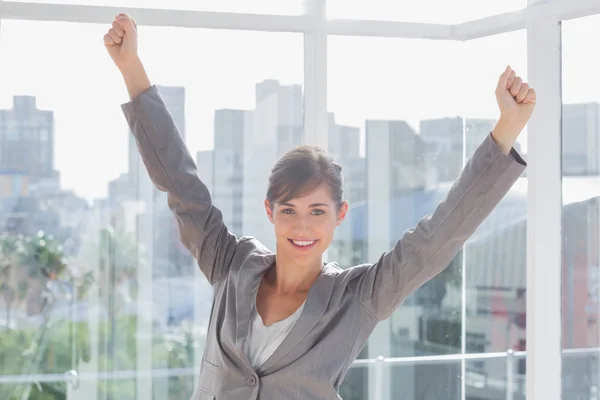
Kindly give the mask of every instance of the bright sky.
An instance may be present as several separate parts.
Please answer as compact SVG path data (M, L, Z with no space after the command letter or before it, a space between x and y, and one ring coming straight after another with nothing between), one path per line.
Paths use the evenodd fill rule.
M102 25L20 21L2 21L0 44L0 108L10 108L13 94L37 95L39 108L55 111L55 165L62 175L62 187L89 198L106 196L107 182L127 170L127 128L119 106L127 97L123 81L103 48L102 38L109 25ZM460 115L470 117L497 118L494 90L498 76L509 63L526 80L526 31L520 31L463 43L429 40L332 37L329 41L328 109L336 113L336 122L363 128L366 118L405 119L416 128L420 119ZM303 39L301 34L222 31L174 28L141 27L140 32L141 54L153 82L162 85L184 85L187 92L186 115L188 145L194 155L199 149L210 149L213 144L213 112L220 108L254 108L254 84L265 79L278 79L284 84L303 83ZM600 101L600 80L597 75L600 65L597 54L592 52L594 39L600 36L600 18L594 17L568 23L564 29L564 90L565 102ZM416 4L458 20L457 3L468 3L464 0L453 2L430 0ZM485 12L475 7L470 12L484 16ZM489 12L510 11L505 2L504 9ZM420 14L415 11L406 21ZM331 7L342 1L333 0Z

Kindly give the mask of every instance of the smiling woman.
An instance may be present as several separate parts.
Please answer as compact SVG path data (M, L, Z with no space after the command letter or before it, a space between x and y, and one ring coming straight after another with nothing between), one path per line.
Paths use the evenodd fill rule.
M229 231L220 210L213 205L209 189L197 175L197 168L159 91L151 82L137 53L137 25L127 14L119 14L104 37L108 53L123 76L130 98L122 108L149 175L155 186L169 195L168 203L176 218L181 241L195 258L214 291L212 311L198 384L192 400L223 398L233 399L282 398L339 399L338 390L348 370L379 322L388 319L406 297L446 268L460 248L501 200L525 169L526 164L512 146L535 108L535 92L507 65L497 81L495 92L501 115L493 129L486 135L442 202L375 261L343 270L334 262L323 264L323 254L331 242L336 228L346 216L347 205L343 200L341 168L317 148L302 146L285 154L274 166L270 180L272 192L264 202L267 214L275 227L276 251L272 251L253 236L238 237ZM263 347L261 329L272 328L274 346Z

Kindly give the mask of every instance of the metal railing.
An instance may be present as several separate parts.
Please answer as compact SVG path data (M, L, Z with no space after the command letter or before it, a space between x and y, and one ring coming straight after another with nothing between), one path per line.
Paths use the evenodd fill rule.
M392 366L429 365L442 364L450 362L479 361L505 359L506 363L506 379L487 379L486 384L491 388L505 390L507 400L513 400L517 392L525 396L524 375L516 374L515 361L526 357L527 352L509 350L504 352L425 356L403 357L385 357L381 356L373 359L358 359L352 364L351 369L360 368L375 368L375 400L383 398L384 384L383 386L384 369ZM130 370L103 372L91 372L79 374L73 370L68 371L63 374L6 375L0 377L0 385L7 384L24 384L55 383L62 382L67 383L69 392L78 388L81 382L88 381L115 380L130 380L138 378L148 378L195 377L199 372L199 368L174 368L172 369ZM600 356L600 347L594 348L568 349L562 351L563 357L571 357L596 355ZM72 397L67 396L67 400L72 400Z

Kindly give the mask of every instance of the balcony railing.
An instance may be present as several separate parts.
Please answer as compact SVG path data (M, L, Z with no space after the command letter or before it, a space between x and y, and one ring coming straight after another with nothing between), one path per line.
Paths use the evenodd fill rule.
M465 354L387 358L382 356L372 359L359 359L354 362L350 369L361 368L375 368L375 385L373 393L373 400L383 399L384 384L383 386L384 369L393 366L423 365L462 361L480 361L496 359L504 359L506 364L506 379L485 378L485 382L467 379L464 385L482 388L482 386L506 391L506 400L513 400L516 394L525 397L525 376L515 372L516 360L526 358L526 351L517 351L509 350L505 352ZM22 384L55 383L62 382L67 383L67 389L71 394L73 389L77 389L82 381L119 380L130 380L138 378L161 378L195 376L199 373L199 368L173 368L171 369L136 370L129 370L105 372L90 372L79 374L73 370L60 374L10 375L0 376L0 385L9 384ZM600 347L594 348L570 349L562 351L563 357L570 357L600 355ZM67 394L67 400L73 400L75 396Z

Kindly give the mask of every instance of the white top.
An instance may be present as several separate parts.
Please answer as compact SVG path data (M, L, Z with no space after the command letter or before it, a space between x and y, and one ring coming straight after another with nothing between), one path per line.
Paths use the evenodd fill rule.
M291 330L295 323L298 319L304 307L305 301L294 313L287 318L277 322L269 326L265 326L261 317L255 306L251 319L251 325L244 343L244 350L254 368L257 369L271 356Z

